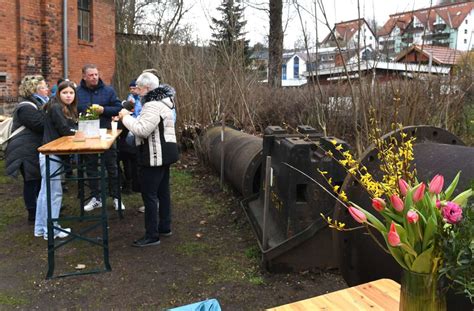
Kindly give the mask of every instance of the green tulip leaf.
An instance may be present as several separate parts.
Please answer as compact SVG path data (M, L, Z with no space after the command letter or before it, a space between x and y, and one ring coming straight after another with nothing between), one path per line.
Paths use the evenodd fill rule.
M423 235L423 241L422 248L423 250L427 249L427 248L431 242L433 242L435 231L436 233L437 225L436 215L431 215L427 220L426 226Z
M452 200L452 201L460 206L465 206L468 200L471 196L473 194L473 190L471 189L469 189L461 193Z
M447 188L445 192L445 200L449 200L451 197L455 189L456 188L459 181L461 171L460 173L459 171L451 183Z
M385 234L385 238L388 249L393 257L398 263L402 267L407 270L409 269L404 260L404 256L403 253L399 247L393 247L388 243L386 235Z
M428 249L419 255L417 256L412 265L411 270L415 272L422 273L430 273L431 271L432 255L433 250L433 246Z

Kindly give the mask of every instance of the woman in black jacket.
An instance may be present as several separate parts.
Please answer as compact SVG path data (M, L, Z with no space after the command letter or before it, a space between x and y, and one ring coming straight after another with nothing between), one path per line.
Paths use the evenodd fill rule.
M59 84L56 95L45 107L46 114L43 141L43 145L63 136L71 136L75 134L78 116L77 109L77 100L75 83L69 81L65 81ZM47 215L47 203L46 174L53 172L58 172L63 170L61 157L54 155L50 155L50 171L46 172L46 156L40 153L39 158L42 178L41 187L37 202L36 217L35 222L34 235L38 237L43 237L48 240ZM62 192L61 178L55 177L50 179L51 217L54 219L59 217L62 201ZM68 228L61 228L62 230L55 229L54 238L65 238L71 230ZM55 227L60 227L56 222Z
M35 221L36 205L37 198L41 185L41 177L37 149L42 143L44 124L44 113L42 107L48 100L48 86L42 76L38 75L28 75L23 78L19 89L19 93L22 98L16 108L13 114L13 120L12 131L22 126L26 126L24 130L10 140L5 153L6 163L6 172L8 176L16 177L19 171L23 178L23 195L25 206L28 212L28 221Z

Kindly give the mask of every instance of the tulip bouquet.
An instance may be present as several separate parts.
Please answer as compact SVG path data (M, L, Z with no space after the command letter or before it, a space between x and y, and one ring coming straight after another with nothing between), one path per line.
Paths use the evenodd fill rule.
M367 192L371 199L371 207L362 207L351 201L338 185L332 185L331 177L326 179L333 191L337 196L338 201L345 206L354 220L362 225L374 239L386 252L390 253L400 266L409 271L420 273L437 273L442 262L438 240L446 224L454 226L462 220L463 209L473 192L470 188L454 196L459 179L460 173L445 188L443 175L435 175L428 184L416 178L416 169L412 167L414 138L400 131L398 139L388 139L374 138L374 142L377 149L380 162L379 168L383 174L382 181L377 181L363 164L353 158L349 151L345 151L334 141L335 150L341 154L336 155L329 151L325 153L332 157L345 167L349 175L357 181ZM343 231L352 230L356 228L346 228L344 224L323 215L330 227ZM380 233L385 242L385 246L374 236L371 227ZM325 178L328 174L323 171L319 171Z
M372 208L381 215L384 222L375 217L373 213L351 202L347 207L352 217L358 222L373 227L381 233L386 243L389 252L402 267L408 270L419 273L432 273L438 270L441 258L437 247L436 239L442 231L445 224L456 225L462 220L463 207L472 194L472 190L468 189L453 198L453 193L457 185L460 175L459 172L448 187L443 191L444 179L442 175L435 175L427 187L423 181L411 185L403 179L398 180L399 185L398 192L389 196L388 200L378 197L372 198Z

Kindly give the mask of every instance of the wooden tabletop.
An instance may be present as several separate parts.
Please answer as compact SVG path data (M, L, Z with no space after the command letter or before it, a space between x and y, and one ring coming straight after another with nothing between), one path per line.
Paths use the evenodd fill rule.
M389 310L398 311L399 307L400 285L395 281L388 279L381 279L341 290L323 295L300 301L273 308L266 310L281 311L325 310Z
M74 136L64 136L57 139L39 147L38 151L43 154L55 154L59 155L64 154L87 154L102 153L107 150L111 147L115 140L120 134L122 130L118 130L114 133L109 129L107 132L107 139L95 138L86 138L85 141L78 142L74 140Z

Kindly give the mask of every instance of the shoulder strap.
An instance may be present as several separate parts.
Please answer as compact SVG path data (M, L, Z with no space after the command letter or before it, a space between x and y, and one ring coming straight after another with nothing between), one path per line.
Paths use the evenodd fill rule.
M10 140L12 138L23 131L23 130L27 128L23 125L22 125L13 132L10 135L7 139L6 141Z
M20 102L17 106L16 109L18 109L23 106L31 105L32 106L36 109L38 109L37 104L36 106L33 102L29 101L24 101Z
M22 101L16 106L14 111L14 115L17 114L17 110L23 106L31 105L32 106L36 109L38 109L38 107L33 103L29 101ZM6 140L7 141L9 140L20 133L27 128L23 125L22 125L16 129L16 130L12 132Z

